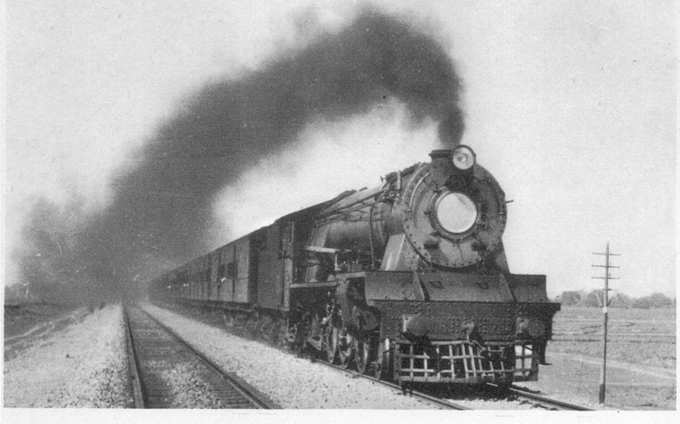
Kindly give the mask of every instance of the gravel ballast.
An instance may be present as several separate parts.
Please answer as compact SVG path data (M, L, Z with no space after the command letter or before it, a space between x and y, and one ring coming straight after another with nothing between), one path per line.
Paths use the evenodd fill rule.
M81 321L53 333L4 363L4 406L9 407L110 407L121 408L130 405L127 371L127 359L121 305L110 305L85 316Z
M225 408L223 402L214 394L210 385L202 378L201 373L196 367L189 364L182 364L173 369L167 369L163 371L162 376L164 380L168 382L172 390L174 404L173 407L178 408L197 408L216 409Z
M279 350L263 343L238 337L217 328L192 320L173 312L146 303L143 308L161 321L189 343L227 371L234 373L267 395L282 408L318 409L323 408L398 409L435 409L436 405L411 397L403 395L399 392L369 380L358 378Z

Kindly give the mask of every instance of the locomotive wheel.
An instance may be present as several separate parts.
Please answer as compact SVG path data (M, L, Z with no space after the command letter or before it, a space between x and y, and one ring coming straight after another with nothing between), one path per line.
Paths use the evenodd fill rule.
M258 338L259 331L260 319L259 314L255 313L257 314L252 314L248 315L246 325L247 337Z
M382 352L380 359L380 363L378 369L380 374L378 378L385 380L392 380L393 378L394 365L393 358L393 351L390 350Z
M357 337L353 339L352 343L353 353L353 361L355 365L358 372L362 374L366 372L369 363L370 351L370 343L366 339L362 339Z
M383 374L383 367L381 362L375 362L373 367L372 369L373 373L373 377L379 380L380 380L384 379Z
M306 352L306 340L308 336L309 331L307 326L302 323L298 323L298 324L295 328L293 343L293 349L296 354L300 357L304 357Z
M338 340L337 351L338 364L343 367L348 369L351 364L354 354L353 344L351 335L347 334L344 336L339 336ZM340 333L340 331L337 332Z
M223 311L223 316L224 326L228 329L232 329L235 325L234 318L230 313L224 312Z
M270 343L273 341L275 334L273 331L273 329L275 326L274 320L268 316L264 316L259 324L258 328L259 338L260 338Z
M271 344L275 346L279 346L280 340L281 329L284 325L281 320L282 319L276 318L274 321L274 322L270 331L271 331Z
M242 313L238 313L238 311L235 315L233 320L235 329L240 333L238 334L243 334L247 330L246 325L247 327L247 317Z
M386 361L384 347L383 343L379 343L377 348L376 357L376 361L374 362L374 366L372 370L373 372L373 376L377 379L381 380L387 378L386 374L385 369L388 363Z
M338 329L332 325L328 325L324 330L323 334L324 336L324 345L328 363L333 363L336 359L337 354L338 350L339 334L339 329Z
M288 333L287 322L284 320L282 320L279 325L277 338L278 346L284 350L289 348L288 337Z

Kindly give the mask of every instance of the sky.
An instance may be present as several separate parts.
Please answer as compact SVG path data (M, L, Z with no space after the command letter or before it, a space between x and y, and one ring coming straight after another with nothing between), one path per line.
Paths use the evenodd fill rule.
M374 1L375 8L409 19L432 34L445 47L463 83L462 103L467 127L461 141L475 149L479 162L496 176L511 202L504 243L512 272L547 274L549 293L599 287L592 264L602 260L591 255L609 242L618 256L615 289L637 296L659 291L675 295L675 231L676 41L672 1L528 1L506 2L448 1ZM86 213L97 214L111 204L113 180L135 166L136 155L162 123L182 109L186 99L207 83L240 78L314 41L321 34L338 32L352 20L363 2L331 1L40 1L6 1L6 67L5 224L6 282L11 285L18 278L11 252L22 249L21 227L33 202L42 196L67 209L74 194L84 199ZM215 198L213 215L222 223L212 242L219 244L258 228L289 212L328 199L345 190L379 184L381 175L428 158L429 151L437 144L436 122L409 123L403 103L392 101L339 121L312 117L285 151L256 160Z

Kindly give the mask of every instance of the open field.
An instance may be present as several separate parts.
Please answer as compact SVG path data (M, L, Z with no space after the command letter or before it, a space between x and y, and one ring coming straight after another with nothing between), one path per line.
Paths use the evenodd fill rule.
M609 309L608 359L606 407L626 409L676 409L675 365L676 361L675 334L675 309ZM602 353L602 310L597 308L564 307L554 319L554 340L549 343L547 358L552 365L541 367L539 381L521 384L559 398L598 407L597 403Z
M48 303L36 302L34 303L15 304L17 305L7 304L4 305L4 337L6 338L18 335L30 330L39 324L46 322L70 312L77 308L78 306Z
M675 309L619 309L609 308L608 340L608 359L618 360L638 365L664 368L674 371L676 366L675 319ZM574 353L597 357L602 356L602 325L603 315L600 308L564 307L555 317L554 326L554 337L549 348L551 352Z

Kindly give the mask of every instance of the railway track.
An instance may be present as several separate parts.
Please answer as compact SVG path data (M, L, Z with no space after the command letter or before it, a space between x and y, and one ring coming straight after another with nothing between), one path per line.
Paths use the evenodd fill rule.
M509 394L519 399L527 400L535 404L536 406L552 410L563 410L586 411L592 411L593 409L584 406L566 402L537 394L524 388L513 385L509 387L504 388L492 383L486 383L493 390Z
M461 410L468 410L472 409L465 406L443 398L430 395L426 393L416 390L411 390L411 387L406 391L399 385L364 374L362 374L354 370L350 369L324 361L317 361L319 363L342 372L352 375L355 378L363 378L373 382L390 388L396 391L407 393L412 396L448 409Z
M140 308L134 307L125 307L125 320L127 329L130 378L135 408L195 408L182 385L190 381L199 387L201 392L201 401L211 401L206 407L204 402L198 407L222 408L271 409L279 407L261 393L236 376L226 372L186 342L175 333Z
M398 385L384 380L381 380L366 374L361 374L354 370L347 368L318 359L314 359L314 362L318 363L336 370L350 375L354 378L363 378L393 389L394 391L403 392L403 388ZM447 409L462 410L467 410L472 409L467 407L442 398L436 397L420 391L414 390L409 390L408 394L412 396ZM244 335L235 333L214 322L206 323L199 318L190 314L185 311L183 314L192 319L198 320L206 324L242 337ZM273 344L261 339L258 339L259 342L264 343L273 348L278 349L284 349L279 345ZM285 351L291 353L290 349Z
M511 395L519 399L528 400L536 406L546 409L553 410L591 411L593 409L536 394L524 388L516 386L512 386L504 388L492 383L486 383L494 392L506 395ZM442 396L431 395L420 391L408 389L408 394L449 409L460 410L472 410L473 408L457 403ZM374 382L391 388L397 391L404 391L404 388L396 384L373 377L365 374L361 374L353 370L323 361L319 361L320 363L343 372L348 373L357 378L364 378Z
M503 388L493 383L486 384L493 393L505 396L511 395L520 400L524 400L530 402L537 407L550 410L565 410L588 411L593 409L540 395L518 386L512 386ZM421 391L408 389L408 393L412 396L437 405L444 408L458 410L470 410L475 409L468 406L457 403L453 400L447 399L445 395L428 394ZM389 381L381 380L366 374L361 374L354 370L337 365L318 358L314 361L344 373L350 374L354 378L364 378L392 389L401 392L405 391L402 387ZM207 324L229 332L220 325L213 323L207 323ZM260 341L276 348L280 348L280 346L273 345L261 339ZM193 320L198 318L185 312L185 315L190 316Z
M493 383L487 383L487 385L494 393L506 396L511 395L518 399L531 401L535 406L551 410L560 410L591 411L593 409L540 395L532 392L528 389L517 386L503 387ZM410 388L406 389L394 383L376 378L366 374L362 374L354 370L330 363L324 360L317 361L322 364L343 372L351 374L354 378L364 378L374 382L411 395L449 409L460 410L470 410L474 409L449 399L444 396L432 395Z

